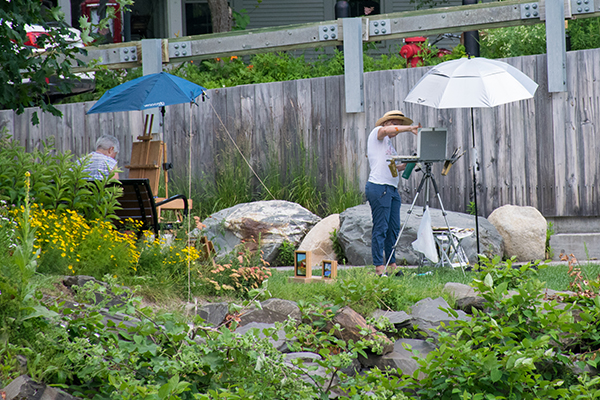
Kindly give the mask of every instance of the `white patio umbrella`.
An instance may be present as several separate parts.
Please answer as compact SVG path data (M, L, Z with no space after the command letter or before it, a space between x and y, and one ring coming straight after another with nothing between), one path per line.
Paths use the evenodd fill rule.
M404 101L441 109L450 108L471 108L471 125L473 146L472 150L474 197L477 245L477 252L480 252L477 209L476 182L477 157L474 128L473 108L489 108L516 101L532 98L538 86L532 79L516 68L504 62L482 58L463 58L444 62L430 69L411 90Z

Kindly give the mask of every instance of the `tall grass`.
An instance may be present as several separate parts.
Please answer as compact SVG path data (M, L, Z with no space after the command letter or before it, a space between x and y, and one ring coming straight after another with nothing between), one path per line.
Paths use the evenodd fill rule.
M279 162L279 155L274 148L269 149L264 168L254 165L253 167L262 182L255 176L244 159L234 147L226 144L218 146L221 150L215 155L214 177L204 173L192 179L192 192L193 208L191 212L203 219L215 212L242 203L260 200L278 199L296 203L322 217L335 213L339 213L363 202L363 195L355 183L356 179L348 182L343 175L343 171L333 178L332 186L323 190L319 187L318 172L318 158L304 144L299 132L296 137L292 138L295 154L292 160L283 165ZM170 177L169 192L189 194L187 177ZM250 138L238 137L235 142L246 155L250 152Z

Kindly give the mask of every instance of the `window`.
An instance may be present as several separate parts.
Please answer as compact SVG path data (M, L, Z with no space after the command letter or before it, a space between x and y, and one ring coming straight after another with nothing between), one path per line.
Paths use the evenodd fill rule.
M207 2L187 2L185 5L185 21L186 35L195 35L212 33L212 25L210 11Z

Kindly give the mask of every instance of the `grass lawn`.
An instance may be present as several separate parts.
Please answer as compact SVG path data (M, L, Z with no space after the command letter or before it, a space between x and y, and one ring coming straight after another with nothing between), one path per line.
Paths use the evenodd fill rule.
M339 305L351 305L357 312L367 315L377 308L388 308L394 310L401 310L409 312L412 305L421 299L429 297L434 298L442 296L453 306L454 300L441 291L447 282L455 282L468 284L478 276L476 272L469 271L464 273L459 269L444 268L430 269L421 269L421 273L431 271L428 275L419 275L417 269L407 269L404 276L381 278L374 275L374 268L370 267L358 267L338 270L338 280L333 283L326 283L316 282L308 284L290 283L287 278L293 276L293 271L280 271L272 269L273 274L268 283L269 291L272 297L296 301L332 303ZM569 267L565 264L553 264L539 270L538 274L541 281L546 283L547 288L557 290L568 290L570 284L573 280L568 271ZM598 277L600 273L600 264L583 263L578 266L586 279L592 280Z

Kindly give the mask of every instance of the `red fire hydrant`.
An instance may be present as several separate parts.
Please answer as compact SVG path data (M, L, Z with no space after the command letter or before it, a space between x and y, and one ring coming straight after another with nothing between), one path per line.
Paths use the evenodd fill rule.
M411 37L405 39L405 45L401 49L399 53L403 58L406 58L411 67L416 67L421 61L422 63L422 58L418 56L423 50L422 46L426 39L425 37Z
M432 51L428 48L423 48L423 44L427 41L425 37L411 37L405 39L405 45L401 49L399 53L402 57L406 58L409 63L411 67L416 67L420 62L422 66L422 57L418 55L424 53L424 52L428 54ZM448 54L452 53L449 49L437 49L437 57L441 58Z

